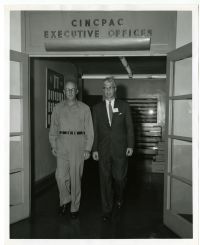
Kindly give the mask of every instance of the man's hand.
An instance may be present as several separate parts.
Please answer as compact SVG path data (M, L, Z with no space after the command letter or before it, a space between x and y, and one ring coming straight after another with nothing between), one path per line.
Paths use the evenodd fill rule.
M99 156L97 151L93 152L93 158L96 162L97 161L99 160Z
M90 155L90 152L86 150L84 152L84 160L85 160L89 159Z
M132 156L133 152L133 149L131 148L127 148L126 153L126 155L127 157Z
M57 156L57 152L56 149L52 148L52 154L56 157Z

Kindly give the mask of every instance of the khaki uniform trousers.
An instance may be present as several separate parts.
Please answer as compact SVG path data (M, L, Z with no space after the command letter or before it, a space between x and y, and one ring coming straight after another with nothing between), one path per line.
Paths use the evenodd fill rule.
M57 166L55 175L59 191L60 202L60 206L67 203L71 202L71 212L75 212L79 210L81 194L81 180L83 172L84 160L84 135L60 135L57 141Z

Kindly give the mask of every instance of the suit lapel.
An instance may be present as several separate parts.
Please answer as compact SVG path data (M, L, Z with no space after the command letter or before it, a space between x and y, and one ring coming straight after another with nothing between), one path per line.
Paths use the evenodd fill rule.
M114 108L118 108L119 110L119 103L117 99L115 99L114 106ZM111 123L112 126L116 118L117 112L114 113L113 111L112 125Z
M103 115L102 115L105 119L106 124L109 128L110 126L108 116L106 106L106 104L105 99L102 104L102 107Z

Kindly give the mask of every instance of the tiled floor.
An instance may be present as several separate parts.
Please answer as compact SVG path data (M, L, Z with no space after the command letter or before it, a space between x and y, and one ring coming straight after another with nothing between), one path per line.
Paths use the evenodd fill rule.
M79 219L71 220L69 216L61 217L57 216L58 200L58 192L56 184L38 196L32 202L32 217L14 224L10 228L10 238L26 238L33 239L38 238L43 239L71 239L75 238L90 239L110 238L114 239L121 238L138 239L143 238L180 238L163 225L163 178L162 174L145 174L142 161L133 159L129 162L128 179L125 197L125 204L120 212L114 211L111 223L103 223L101 217L101 206L99 186L98 163L90 160L85 163L83 179L82 180L82 195Z

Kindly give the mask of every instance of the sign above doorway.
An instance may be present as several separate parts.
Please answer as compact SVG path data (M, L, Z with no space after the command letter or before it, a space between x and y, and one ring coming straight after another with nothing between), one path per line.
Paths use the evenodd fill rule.
M89 47L94 43L101 43L101 45L105 44L107 47L106 52L112 51L112 46L115 46L115 41L119 46L119 43L126 43L143 38L151 39L151 50L142 50L132 51L138 53L129 53L132 49L127 48L125 51L130 55L158 55L164 55L175 48L176 32L176 21L177 11L25 11L25 24L26 28L25 32L26 52L30 54L45 54L56 51L49 51L50 42L52 47L58 44L63 47L60 43L77 43L76 47L76 51L86 54L91 53L91 50L84 49L82 52L81 45L86 42ZM94 52L105 52L97 46ZM62 52L74 52L74 50L67 51ZM118 48L116 52L120 51Z

